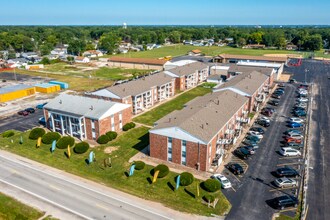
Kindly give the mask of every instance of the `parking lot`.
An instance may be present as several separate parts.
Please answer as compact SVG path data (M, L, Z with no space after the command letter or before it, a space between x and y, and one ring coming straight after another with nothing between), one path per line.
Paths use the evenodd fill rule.
M279 151L283 145L284 138L284 132L289 129L287 122L292 115L291 111L296 101L297 92L297 85L290 84L286 84L285 88L285 92L279 100L279 105L275 107L271 106L277 110L270 118L270 126L264 129L265 131L264 136L258 145L259 147L254 155L252 155L246 160L242 160L234 156L232 161L241 164L246 171L243 175L237 176L226 170L222 173L231 181L233 190L229 189L223 190L233 207L227 217L227 219L271 219L272 215L277 212L284 212L288 215L294 216L296 209L295 207L289 208L282 210L275 209L273 205L273 198L284 195L298 195L301 177L293 178L298 182L298 186L283 188L278 188L274 185L273 181L277 178L274 172L277 168L289 166L301 173L302 167L304 163L302 156L286 157L280 155ZM258 124L253 126L261 127Z

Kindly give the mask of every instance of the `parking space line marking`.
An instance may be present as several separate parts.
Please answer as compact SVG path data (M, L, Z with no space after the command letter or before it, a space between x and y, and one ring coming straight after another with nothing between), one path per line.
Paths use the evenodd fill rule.
M280 211L280 212L284 212L297 210L297 208L288 208L290 209L285 209Z
M290 189L288 190L292 189L296 189L299 187L296 186L294 187L290 187L280 188L270 189L269 192L280 191L287 190Z
M279 160L288 159L302 159L301 155L300 157L280 157Z
M296 166L301 165L303 164L299 162L293 162L291 163L287 163L277 164L278 167L288 165L298 165Z
M236 191L234 187L230 187L232 188L235 193Z

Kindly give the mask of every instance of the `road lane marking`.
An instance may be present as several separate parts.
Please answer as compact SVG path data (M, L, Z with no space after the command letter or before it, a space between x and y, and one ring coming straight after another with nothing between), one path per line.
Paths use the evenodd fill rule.
M21 162L16 160L10 159L1 155L0 156L0 157L4 159L4 160L8 160L16 164L20 164L22 166L29 168L38 172L43 173L49 176L54 177L62 181L65 181L72 184L88 190L99 194L103 196L107 197L130 206L150 213L154 215L159 216L165 219L173 219L163 215L147 209L143 207L140 207L136 205L125 201L119 198L113 197L98 191L90 188L86 186L81 185L72 181L65 179L64 179L60 176L41 170L38 169L34 167ZM57 169L53 167L51 167L49 168L55 169ZM43 164L41 164L44 166L49 167ZM63 173L63 169L58 171L62 171ZM77 176L80 178L83 178L81 177Z
M58 191L61 191L61 189L50 184L49 187Z
M36 194L32 192L22 188L18 186L1 179L0 178L0 182L4 183L8 185L18 189L26 193L38 198L47 202L51 204L61 208L70 212L76 215L89 220L93 220L93 219L82 214L66 207L61 205L46 198Z
M103 209L107 211L108 211L108 207L104 206L100 204L96 203L95 206Z
M14 174L18 174L20 173L16 170L12 168L11 167L10 172Z

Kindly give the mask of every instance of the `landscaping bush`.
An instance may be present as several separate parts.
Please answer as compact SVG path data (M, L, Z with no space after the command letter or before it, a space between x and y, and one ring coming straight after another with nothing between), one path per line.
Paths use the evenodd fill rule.
M67 136L63 136L65 137L60 138L56 145L57 148L62 149L66 149L68 146L68 144L71 148L75 143L75 141L73 137Z
M58 141L61 137L61 135L57 132L50 132L46 133L46 134L42 136L42 142L45 144L51 144L54 140Z
M180 181L180 185L183 186L187 186L191 184L192 184L193 180L194 182L194 177L191 173L187 172L182 172L184 173L181 173Z
M168 175L169 171L169 169L166 165L162 164L159 165L154 168L154 174L158 169L159 171L158 178L162 178Z
M110 140L110 138L106 135L102 135L97 139L97 143L102 144L107 144Z
M10 130L9 130L7 131L6 131L2 133L2 137L5 138L11 137L15 135L14 131Z
M209 192L214 192L220 189L221 185L219 181L215 179L207 179L207 180L203 182L204 189Z
M41 137L46 133L44 129L42 128L35 128L33 129L32 129L29 135L29 139L35 140L39 138L40 137Z
M89 144L86 142L81 142L77 144L76 144L74 148L74 152L78 154L82 154L88 151L89 147Z
M111 131L110 131L105 134L109 137L110 141L116 139L117 135L117 132Z
M213 195L208 195L210 194L206 195L203 197L204 201L208 202L206 203L210 203L214 202L215 198Z
M135 170L140 170L144 169L145 165L146 164L142 161L136 161L134 162L135 166Z
M123 131L127 131L135 127L136 126L134 122L132 122L125 124L123 127Z

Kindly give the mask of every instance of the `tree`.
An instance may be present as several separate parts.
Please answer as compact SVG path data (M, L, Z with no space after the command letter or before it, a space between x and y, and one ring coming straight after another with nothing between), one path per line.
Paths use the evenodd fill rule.
M181 33L178 31L174 31L170 34L169 38L172 43L180 43L181 41Z
M303 45L304 49L307 50L314 51L322 49L323 43L322 44L322 39L321 35L317 34L313 35L311 35L307 37Z
M106 33L108 34L103 34L100 39L98 47L101 49L106 50L108 54L112 54L117 48L121 40L121 39L117 34L113 33Z
M54 35L49 35L46 40L46 42L52 45L53 46L55 46L58 42L58 40L56 36Z
M245 45L246 45L246 39L241 37L241 38L238 39L237 43L239 47L241 47Z
M40 47L41 56L42 55L46 55L50 54L51 51L53 47L52 44L48 43L44 43L46 44L42 44Z
M70 54L77 55L81 55L82 52L85 51L86 45L84 41L82 40L74 40L69 43L68 51Z
M50 64L51 63L48 57L43 57L40 63L46 65Z
M264 33L262 32L255 32L251 34L250 37L250 38L254 44L255 43L260 44L262 41Z

